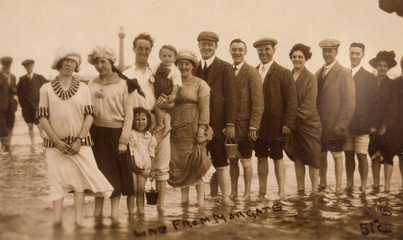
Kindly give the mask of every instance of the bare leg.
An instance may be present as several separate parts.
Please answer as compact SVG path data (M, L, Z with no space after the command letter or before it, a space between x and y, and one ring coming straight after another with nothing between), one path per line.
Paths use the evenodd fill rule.
M238 184L239 172L239 168L238 159L229 159L230 164L229 168L230 172L231 186L231 195L229 195L233 198L237 197L238 193Z
M200 207L204 206L205 190L205 185L206 184L202 183L200 184L199 184L195 186L197 194L197 198L198 206Z
M95 227L100 227L102 226L103 210L104 198L102 197L95 197L95 206L94 211L95 223Z
M166 180L158 181L157 179L156 183L157 189L159 192L158 196L158 200L157 207L158 211L162 211L164 206L164 202L166 190Z
M317 192L318 188L318 181L319 173L319 169L309 166L309 173L311 181L312 187L312 192L315 193Z
M170 121L171 119L168 113L164 110L163 120L164 130L163 136L165 136L170 132L172 128L171 127Z
M278 194L280 198L283 198L285 195L285 187L286 173L286 169L283 158L278 160L274 160L275 170L276 179L278 184L278 190L279 188Z
M354 185L354 177L355 165L355 161L354 157L355 153L354 151L345 151L345 163L347 180L347 184L346 188L348 189L352 189Z
M302 161L296 158L295 160L294 158L294 164L296 176L297 184L298 191L304 191L305 189L305 166Z
M399 167L401 175L402 181L402 189L403 187L403 155L399 155Z
M37 125L36 125L39 131L39 133L42 139L44 138L45 134L45 133L41 125L39 124Z
M126 200L127 206L129 217L133 216L135 212L134 210L135 200L135 196L133 195L128 195Z
M215 197L218 195L218 187L217 172L214 172L211 177L210 181L209 185L210 183L210 196Z
M269 171L268 160L268 158L258 158L257 170L258 174L259 182L259 194L260 196L264 196L266 195L267 185L267 179Z
M74 195L74 204L75 218L75 222L76 226L81 226L82 224L83 209L84 199L84 192L75 192Z
M165 110L160 108L156 105L154 108L156 115L155 113L156 119L156 125L154 129L152 130L155 132L157 132L163 129L164 127L164 116L166 113L166 111Z
M34 129L33 125L35 124L31 123L27 123L29 130L29 135L31 142L32 146L33 145L35 144L34 133Z
M326 188L327 186L327 152L321 152L320 170L320 188Z
M187 203L189 203L189 187L184 187L182 188L181 189L181 202L182 204Z
M53 201L53 222L55 226L58 225L60 225L62 221L63 205L64 198L63 198Z
M359 165L359 170L361 182L361 192L365 193L366 192L366 188L368 175L368 164L367 155L365 154L357 154L358 161Z
M251 191L251 185L253 172L252 167L251 161L250 159L246 159L248 160L245 165L245 163L243 163L243 167L244 173L243 171L244 176L245 190L244 195L246 198L250 197Z
M111 227L117 227L119 225L118 214L120 200L120 196L116 196L111 198L111 216L112 222Z
M390 190L390 184L393 171L393 165L389 164L385 162L384 165L385 182L384 192L385 190L385 192L389 192Z
M143 215L144 213L144 204L145 206L144 195L146 178L140 174L136 174L137 182L136 202L137 206L137 210L139 215Z
M342 157L342 152L332 152L333 157L335 162L335 168L336 186L336 193L340 193L341 191L341 186L343 170Z
M229 167L227 166L223 166L225 167L220 167L216 168L218 184L220 188L222 195L222 199L225 204L229 203L229 196L230 180Z
M379 188L380 180L380 159L381 158L377 157L376 158L372 160L372 166L371 164L373 179L374 188L377 189Z

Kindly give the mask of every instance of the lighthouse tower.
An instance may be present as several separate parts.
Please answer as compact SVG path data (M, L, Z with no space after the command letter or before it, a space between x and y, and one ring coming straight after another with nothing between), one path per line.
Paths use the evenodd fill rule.
M129 68L131 67L129 66L125 66L124 61L124 42L125 34L122 26L120 29L120 33L118 34L119 40L120 38L119 45L119 62L117 68L122 72L123 72Z

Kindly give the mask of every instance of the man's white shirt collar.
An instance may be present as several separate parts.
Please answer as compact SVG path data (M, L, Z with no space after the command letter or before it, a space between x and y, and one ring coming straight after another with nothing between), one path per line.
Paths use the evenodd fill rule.
M359 70L361 67L361 62L360 64L353 68L350 68L352 75L352 76L356 76L355 75Z
M203 69L205 65L206 62L208 68L212 63L214 60L216 56L214 54L212 57L206 60L202 59L201 60L201 65Z

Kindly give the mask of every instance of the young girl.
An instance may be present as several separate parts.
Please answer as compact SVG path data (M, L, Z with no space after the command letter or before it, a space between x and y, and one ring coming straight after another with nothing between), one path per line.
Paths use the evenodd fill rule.
M177 53L176 49L170 45L165 45L160 49L159 56L161 63L156 70L154 76L154 91L157 100L162 94L163 97L167 97L169 103L173 104L176 97L177 92L179 88L182 84L181 75L174 63ZM163 137L171 130L170 123L170 119L166 110L161 108L157 104L155 107L156 118L157 122L153 132L157 132L164 129Z
M133 109L134 120L132 125L132 129L130 133L129 140L129 144L130 152L132 160L132 167L135 174L135 187L137 191L137 198L136 205L137 203L138 214L143 215L144 213L144 197L145 181L150 175L152 167L152 162L155 156L155 149L157 145L157 142L154 136L149 132L151 125L151 116L148 110L141 107L138 107Z

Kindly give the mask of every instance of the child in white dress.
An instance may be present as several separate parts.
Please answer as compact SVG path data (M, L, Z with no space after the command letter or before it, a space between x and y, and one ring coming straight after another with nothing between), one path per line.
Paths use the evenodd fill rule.
M144 213L144 195L145 185L146 179L150 176L152 169L152 163L154 159L155 155L155 149L157 145L157 142L154 136L150 133L151 121L151 116L148 110L141 107L136 107L138 108L134 108L134 119L131 132L129 138L129 145L133 171L136 175L135 179L134 186L137 191L137 198L136 202L138 211L138 214L143 215Z

